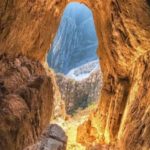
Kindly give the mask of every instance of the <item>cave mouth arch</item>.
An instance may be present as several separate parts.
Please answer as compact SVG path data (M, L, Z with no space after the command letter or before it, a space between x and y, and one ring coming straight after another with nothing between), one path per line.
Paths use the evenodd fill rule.
M144 114L144 119L146 115L143 111L143 103L147 104L148 102L145 97L141 97L140 101L137 101L142 94L142 92L137 92L138 88L142 90L143 85L148 86L143 79L140 85L138 82L144 76L147 80L147 75L138 70L143 70L147 73L143 66L149 63L148 55L149 45L150 25L148 0L142 2L141 0L129 1L108 0L107 2L103 0L79 0L80 2L84 2L88 7L92 9L98 36L101 43L98 51L101 58L101 64L104 77L104 84L100 104L98 105L97 112L92 113L96 118L96 122L102 122L95 126L101 138L97 140L97 135L93 136L96 140L108 143L118 140L118 130L119 132L119 139L123 140L123 144L125 145L131 140L132 145L135 149L140 147L136 141L140 138L138 134L133 134L136 129L132 128L130 130L126 130L131 126L127 125L129 117L131 119L131 123L136 121L136 119L141 120L141 116L138 115L139 113ZM58 26L62 12L66 4L74 0L55 0L49 1L34 0L30 1L7 1L1 1L1 17L0 15L1 25L0 46L1 54L7 55L7 53L16 57L18 53L33 59L33 61L40 61L39 67L43 62L44 64L45 55L49 48L49 44L52 42ZM47 108L47 113L44 113L44 118L39 117L38 124L42 126L38 129L43 130L43 128L48 122L51 115ZM38 72L47 75L44 70L42 71L38 68L36 72L30 69L30 65L27 64L31 73ZM46 95L46 92L50 94L48 97L52 97L53 93L41 88L45 92L41 95ZM135 113L131 113L134 108L130 106L135 105L140 111L134 110ZM18 143L17 137L14 142L10 135L10 141L15 144ZM95 120L93 118L89 118L89 122L93 125ZM145 142L141 145L146 147L147 141L145 137ZM36 140L38 136L34 136L34 132L32 141ZM34 103L34 96L29 100ZM37 113L35 113L35 123L37 120ZM18 86L19 80L14 76L17 82L16 83ZM133 140L130 139L130 134L134 136ZM40 97L41 100L48 99L44 97ZM37 126L32 125L36 131ZM147 105L145 105L145 110L148 110ZM28 74L25 70L25 75L28 76ZM25 145L29 144L29 140L24 141L28 141ZM26 84L29 89L30 84ZM5 121L8 125L9 121L5 120ZM16 90L15 94L20 91ZM42 103L38 103L40 107ZM17 60L17 65L20 65ZM122 107L122 102L125 107ZM20 132L24 127L23 125L21 129ZM45 115L47 120L45 122ZM41 107L46 110L42 105ZM34 73L33 75L30 77L34 77ZM11 93L7 92L5 93L9 94ZM119 117L123 115L123 118ZM90 134L90 131L86 139ZM139 116L140 118L134 117Z
M70 2L66 7L62 16L59 27L53 42L47 56L47 61L50 67L55 71L56 79L57 84L60 90L61 96L65 103L67 114L71 115L80 114L82 110L87 112L86 117L90 112L97 104L100 94L101 84L102 86L101 73L100 75L101 70L99 64L99 59L97 55L98 43L98 39L96 31L92 12L86 5L75 2Z
M48 64L51 68L53 68L57 75L56 80L58 75L58 85L60 86L64 86L60 78L63 80L67 79L69 80L68 82L74 81L74 82L82 85L83 83L80 81L87 82L82 80L89 78L90 81L91 79L90 79L91 73L94 77L93 78L98 76L98 73L95 73L96 71L100 73L99 60L97 55L98 41L92 12L86 5L76 2L72 2L67 5L64 11L59 27L52 45L49 52L47 56L47 60ZM83 99L83 103L79 101L79 104L74 104L76 105L80 105L84 108L87 107L89 99L89 93L85 93L87 94L82 95ZM65 79L63 79L60 75L60 73L64 75ZM69 83L69 85L71 89L68 89L68 93L72 88ZM82 90L78 91L75 90L74 92L83 92ZM68 99L65 95L62 99ZM94 87L87 84L90 88L94 88ZM92 92L94 92L94 93L98 92L99 94L98 90ZM93 83L96 84L96 81ZM60 91L63 92L63 89ZM96 74L95 76L94 73ZM85 86L84 84L83 87Z

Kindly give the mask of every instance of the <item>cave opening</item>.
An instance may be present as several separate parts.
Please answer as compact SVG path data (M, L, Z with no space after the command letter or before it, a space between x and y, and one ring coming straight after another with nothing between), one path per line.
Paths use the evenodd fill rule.
M98 39L96 31L92 12L86 5L76 2L70 2L66 7L62 16L58 30L49 51L47 55L47 62L49 66L53 71L55 78L57 86L59 90L60 95L56 95L56 108L54 111L54 122L64 127L67 133L68 137L68 142L67 149L72 150L74 146L79 150L85 149L76 143L77 126L81 124L96 107L96 105L100 96L100 90L102 86L102 78L101 69L99 63L99 59L97 55ZM64 117L65 115L65 119L61 119ZM59 109L63 109L63 111Z

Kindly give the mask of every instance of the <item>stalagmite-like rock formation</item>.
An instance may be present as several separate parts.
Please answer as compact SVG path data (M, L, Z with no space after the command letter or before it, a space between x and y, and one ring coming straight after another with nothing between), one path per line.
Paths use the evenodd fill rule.
M97 108L97 111L92 114L87 122L81 128L88 131L88 134L79 140L86 145L91 143L109 143L117 145L122 150L148 150L150 147L150 125L149 127L150 119L150 102L149 97L150 93L149 89L150 81L149 67L150 61L150 4L149 0L77 0L86 4L93 12L97 32L100 43L98 53L100 58L103 75L103 86L101 100ZM55 35L60 19L62 13L69 0L26 0L22 1L18 0L4 0L0 2L0 54L4 53L14 55L12 62L15 60L16 53L21 53L29 58L43 62L47 50ZM11 145L11 149L17 149L16 144L17 146L19 135L25 133L27 139L33 136L32 130L25 131L27 130L18 125L19 133L17 132ZM6 139L5 141L9 143L9 136L6 131L9 122L2 117L0 118L1 126L3 122L5 128L1 128L0 133L2 136L0 139ZM50 83L45 83L47 79L46 76L42 86L45 90L43 95L50 94L54 94L45 88L49 85L51 87ZM12 104L20 98L8 98L8 103L11 99ZM25 116L26 126L30 124ZM20 80L15 80L16 85L20 84ZM30 97L30 102L34 102L34 97ZM51 114L47 111L51 109L46 108L45 110L49 115ZM31 73L31 78L32 78L36 72ZM10 77L8 79L10 83L13 78ZM18 108L22 110L22 106L20 104ZM1 79L7 75L2 74ZM31 106L31 111L36 112ZM40 120L40 123L43 124L44 120ZM12 126L11 127L14 131L16 127ZM10 64L6 60L5 65ZM18 124L14 118L13 122ZM3 66L2 65L0 72L1 74ZM13 74L18 74L15 70ZM43 105L45 105L46 101L43 101ZM21 125L24 120L20 120ZM5 106L1 104L0 108ZM35 120L36 124L39 120ZM36 129L35 125L32 129ZM38 129L43 130L39 126ZM89 143L87 139L91 139ZM31 71L34 70L31 66ZM80 136L83 136L80 131ZM21 144L23 148L24 143ZM40 73L43 74L44 70ZM42 116L39 118L43 119ZM38 99L35 100L39 102Z
M61 92L58 85L57 86L56 75L52 69L48 67L47 61L44 65L44 67L46 70L48 76L51 77L53 88L53 106L51 120L55 120L56 118L60 118L65 119L66 117L66 112L65 103L62 98L61 96Z

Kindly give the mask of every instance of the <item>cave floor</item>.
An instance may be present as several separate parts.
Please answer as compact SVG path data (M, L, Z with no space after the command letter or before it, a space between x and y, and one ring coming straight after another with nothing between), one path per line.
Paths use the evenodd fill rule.
M52 122L55 123L59 125L63 128L66 133L68 137L67 148L67 150L85 150L87 149L76 141L77 135L77 130L78 126L82 124L85 120L87 120L90 113L94 108L95 110L96 104L94 104L92 105L87 108L83 110L79 109L73 116L69 116L67 120L65 120L61 118L58 118Z

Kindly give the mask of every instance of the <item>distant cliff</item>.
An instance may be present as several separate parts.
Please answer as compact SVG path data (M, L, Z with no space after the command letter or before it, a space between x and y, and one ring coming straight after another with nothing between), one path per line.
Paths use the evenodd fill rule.
M94 23L92 13L90 9L84 5L75 3L71 4L65 9L64 14L61 21L60 26L57 33L53 43L50 51L48 54L48 58L47 58L49 66L53 68L56 72L58 72L66 74L72 69L79 66L87 63L88 62L98 59L96 53L96 52L98 45L97 35L96 35ZM74 9L78 11L73 11Z
M88 77L82 80L78 80L67 78L69 77L62 75L64 74L57 73L56 77L57 83L60 89L63 101L64 99L65 101L66 106L66 110L69 114L73 114L77 109L81 108L83 109L87 107L91 104L95 102L99 99L100 94L100 90L102 86L102 84L101 71L98 69L94 71Z

